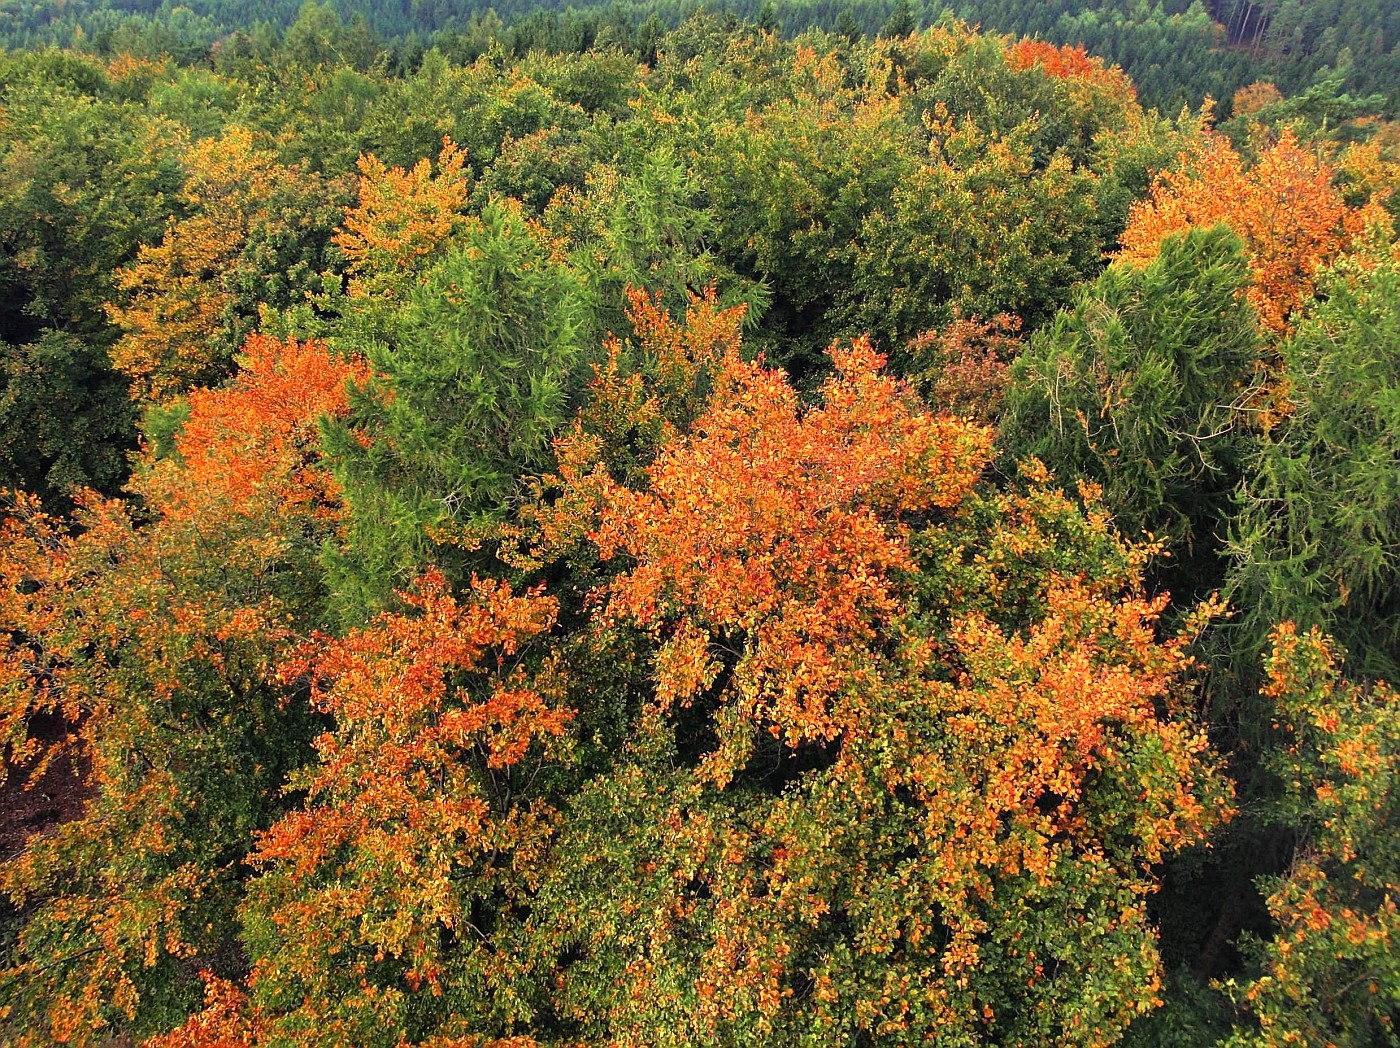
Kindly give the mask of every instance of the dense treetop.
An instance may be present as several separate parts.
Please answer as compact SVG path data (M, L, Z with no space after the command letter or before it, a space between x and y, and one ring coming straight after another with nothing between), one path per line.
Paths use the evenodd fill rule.
M75 0L65 5L15 1L0 12L0 47L31 48L49 45L194 60L235 47L267 48L280 41L301 53L364 67L385 54L393 64L413 63L431 45L475 55L498 44L520 56L534 48L571 53L606 44L649 54L663 33L701 10L794 35L816 27L850 37L899 34L957 17L990 30L1086 48L1124 66L1149 101L1172 109L1210 95L1224 102L1238 89L1260 80L1277 83L1289 94L1300 94L1318 82L1359 98L1380 94L1392 115L1400 98L1400 10L1386 0L1061 0L685 0L579 0L563 9L537 0L416 0L412 4L359 0L201 0L178 4L145 0Z
M74 45L0 52L0 785L5 799L64 797L52 810L14 803L0 843L0 1040L7 1044L520 1048L551 1046L1400 1045L1399 794L1400 549L1400 138L1386 116L1393 11L1365 4L985 5L986 33L923 6L785 4L709 13L639 6L513 17L412 6L352 18L315 3L254 28L239 7L8 9L10 41Z

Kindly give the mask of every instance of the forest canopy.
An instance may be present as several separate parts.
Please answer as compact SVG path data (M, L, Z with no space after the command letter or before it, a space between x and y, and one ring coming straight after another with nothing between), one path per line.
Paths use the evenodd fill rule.
M1394 116L1394 13L1384 4L1085 4L664 6L340 9L313 1L302 7L211 5L9 7L0 25L0 272L0 1042L22 1046L505 1048L738 1045L1400 1046L1400 562L1400 137Z
M156 57L166 53L188 61L208 59L231 47L264 50L278 45L328 61L363 67L387 52L391 62L411 65L433 45L472 58L498 44L520 57L534 49L578 53L603 44L651 53L662 35L698 13L720 16L731 28L742 22L791 35L818 29L855 39L880 34L892 37L953 20L1062 46L1083 47L1128 71L1146 101L1166 110L1198 105L1207 95L1226 105L1237 90L1259 83L1275 84L1306 108L1340 94L1346 106L1376 106L1377 96L1393 117L1400 100L1400 10L1386 0L945 0L606 0L575 0L567 6L531 0L415 0L410 4L369 0L159 0L70 0L61 4L16 0L0 10L0 46L31 49L48 46ZM1309 91L1320 84L1332 88L1319 97Z

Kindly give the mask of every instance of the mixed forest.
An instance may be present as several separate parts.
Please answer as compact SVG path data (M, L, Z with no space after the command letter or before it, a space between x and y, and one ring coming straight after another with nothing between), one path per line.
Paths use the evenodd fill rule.
M23 1046L470 1048L897 1045L1248 1048L1400 1046L1400 444L1400 26L1392 3L851 5L796 3L700 12L641 4L560 12L304 7L219 2L171 9L111 1L4 7L0 100L0 1044Z
M574 0L566 5L546 0L318 0L157 0L8 0L0 6L0 46L14 48L56 46L100 53L201 60L230 47L274 51L283 40L295 51L313 45L337 21L350 30L337 41L336 61L412 67L433 47L470 60L497 46L521 56L536 48L568 53L606 46L622 47L650 60L663 33L705 9L735 26L741 21L789 36L817 28L849 37L899 36L955 18L992 31L1082 47L1127 71L1144 103L1167 111L1197 105L1207 94L1225 105L1240 87L1265 80L1306 106L1346 93L1394 111L1400 106L1400 7L1391 0L809 0Z

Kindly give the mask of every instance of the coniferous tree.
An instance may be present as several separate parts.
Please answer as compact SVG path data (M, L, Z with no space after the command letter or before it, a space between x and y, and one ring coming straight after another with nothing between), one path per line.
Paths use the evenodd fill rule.
M362 347L374 376L355 393L354 408L345 424L331 428L326 436L350 512L347 542L329 553L333 584L351 617L386 606L395 588L403 588L429 562L459 563L479 537L476 531L501 515L520 476L545 464L554 432L569 416L572 392L582 384L587 337L583 287L514 205L492 202L432 266L387 323L387 338Z
M880 35L886 39L906 37L913 33L917 27L912 8L908 0L897 0L895 7L881 29Z
M1240 658L1259 657L1272 624L1288 620L1332 634L1348 654L1355 673L1400 680L1400 572L1395 552L1400 546L1400 267L1391 259L1362 256L1339 263L1324 279L1324 297L1280 349L1291 411L1250 463L1230 539L1235 561L1228 591L1242 615Z
M1261 344L1257 317L1241 293L1249 286L1249 270L1239 239L1225 229L1195 231L1167 240L1157 258L1144 269L1114 264L1038 335L1012 368L1002 432L1008 453L1041 459L1067 485L1080 478L1103 485L1104 500L1128 534L1152 533L1168 543L1182 566L1171 570L1180 599L1219 581L1218 553L1233 494L1255 439L1251 431L1253 385Z

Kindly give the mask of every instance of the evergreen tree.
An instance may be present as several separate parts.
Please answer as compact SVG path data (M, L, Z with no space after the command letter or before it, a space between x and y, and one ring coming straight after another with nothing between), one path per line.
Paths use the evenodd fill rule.
M1239 658L1258 657L1273 624L1289 619L1304 628L1316 626L1333 635L1349 654L1355 673L1400 680L1400 447L1400 264L1385 256L1345 260L1324 278L1321 301L1280 349L1292 411L1251 462L1238 502L1238 518L1230 533L1235 560L1228 592L1242 616Z
M898 0L893 10L881 29L880 36L887 39L906 37L914 32L917 26L911 5L908 0Z
M1114 264L1036 337L1013 367L1002 432L1008 452L1019 458L1039 457L1065 485L1081 479L1103 485L1105 501L1126 534L1150 532L1170 543L1182 563L1171 571L1178 598L1188 598L1195 589L1219 582L1215 556L1235 489L1254 439L1249 427L1251 383L1260 346L1257 318L1241 294L1251 280L1240 240L1219 227L1168 239L1157 259L1142 270Z
M843 7L839 13L833 30L837 35L845 38L849 43L854 44L860 41L863 35L859 24L849 8Z
M331 575L347 616L381 607L428 562L462 563L465 552L451 543L473 546L476 529L501 516L519 476L546 463L552 436L567 416L588 339L578 279L560 263L515 206L493 202L434 266L391 321L389 338L363 347L375 377L358 390L348 422L328 428L326 437L350 512L347 542L329 552Z

